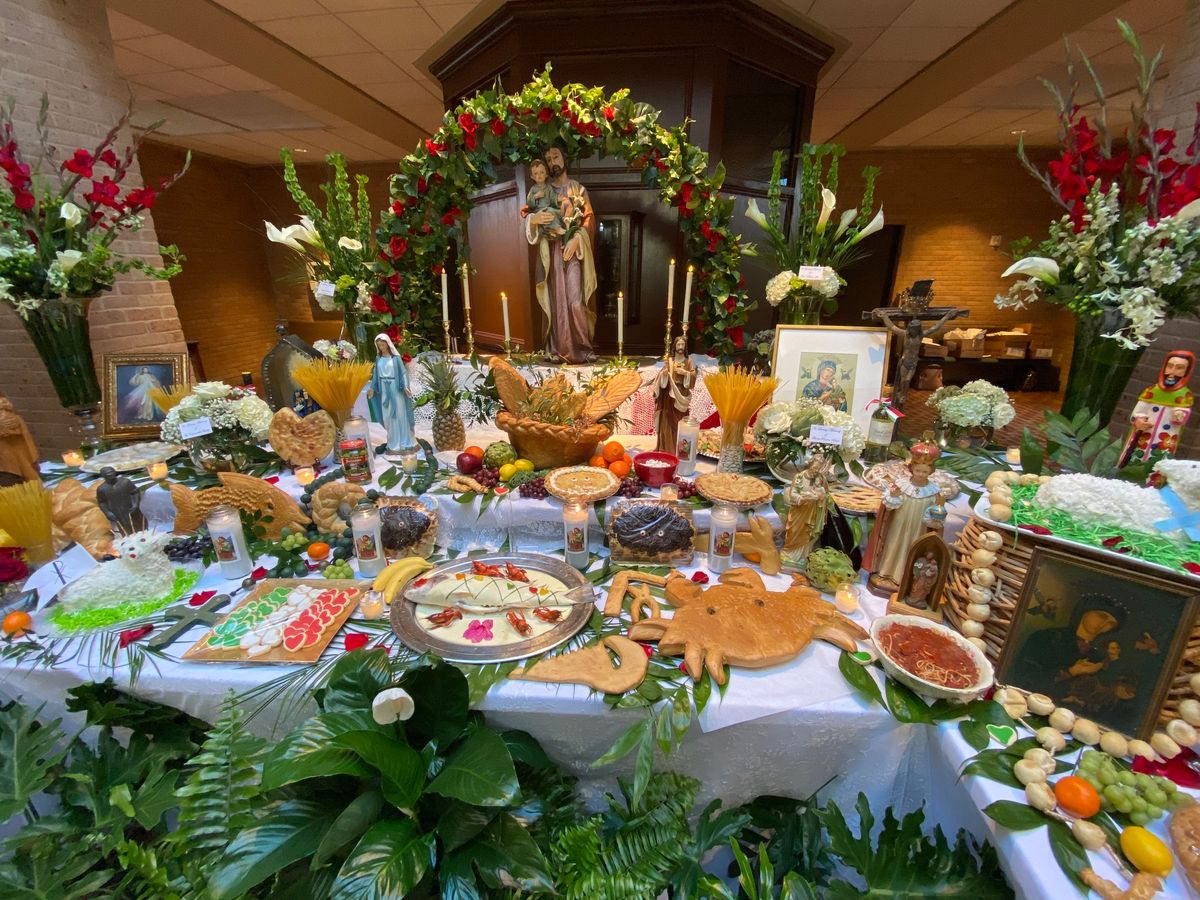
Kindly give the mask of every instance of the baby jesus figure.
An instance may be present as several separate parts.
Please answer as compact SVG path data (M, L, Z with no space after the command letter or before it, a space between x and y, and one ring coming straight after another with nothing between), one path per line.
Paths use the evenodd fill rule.
M536 158L529 165L529 173L533 184L527 193L526 204L521 211L522 218L545 210L551 212L555 218L549 223L537 226L540 235L549 238L561 238L565 233L564 218L562 207L568 204L568 198L564 197L561 205L555 187L548 182L548 170L543 160Z

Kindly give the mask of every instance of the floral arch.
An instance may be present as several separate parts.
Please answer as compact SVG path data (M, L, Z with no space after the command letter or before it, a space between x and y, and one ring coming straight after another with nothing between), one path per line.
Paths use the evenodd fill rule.
M683 127L672 130L657 124L658 109L629 99L627 88L606 96L602 88L571 84L559 88L550 79L550 66L515 94L484 90L446 114L442 127L415 152L404 158L391 181L392 203L382 218L378 236L381 285L371 304L386 325L411 328L431 336L440 332L440 276L453 239L465 247L463 227L470 208L469 196L495 181L497 163L526 163L557 141L565 144L568 159L600 153L621 158L641 174L645 185L659 189L660 201L678 209L680 228L686 237L689 260L697 269L693 290L694 322L710 353L726 359L744 347L744 326L750 309L738 269L741 254L737 235L730 229L735 200L719 195L725 172L720 164L713 176L707 176L708 154L688 142Z

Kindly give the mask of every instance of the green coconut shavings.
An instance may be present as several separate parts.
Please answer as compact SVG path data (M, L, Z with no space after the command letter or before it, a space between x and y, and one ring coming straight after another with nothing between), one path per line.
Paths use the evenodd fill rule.
M70 612L60 605L54 607L47 616L49 622L60 631L71 634L110 628L115 625L147 616L178 600L199 581L200 573L176 568L174 585L169 595L151 600L125 602L117 605Z
M1033 501L1038 489L1037 485L1013 485L1012 526L1035 525L1048 529L1055 537L1094 548L1115 551L1119 548L1128 550L1120 554L1181 571L1187 563L1200 565L1200 542L1174 540L1161 533L1150 533L1104 524L1083 524L1071 515L1060 510L1035 505ZM1114 546L1105 546L1105 540L1112 541L1118 538L1124 539Z

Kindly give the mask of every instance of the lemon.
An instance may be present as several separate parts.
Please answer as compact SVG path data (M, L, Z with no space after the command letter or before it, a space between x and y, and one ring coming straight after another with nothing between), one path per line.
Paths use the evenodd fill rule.
M520 458L513 463L517 471L525 472L530 471L534 471L535 467L531 460Z
M512 463L503 464L499 469L499 476L500 480L506 482L512 478L518 470L516 464Z

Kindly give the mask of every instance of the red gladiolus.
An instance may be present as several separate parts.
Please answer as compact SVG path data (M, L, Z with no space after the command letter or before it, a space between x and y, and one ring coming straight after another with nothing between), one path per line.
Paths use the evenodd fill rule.
M542 108L538 114L538 119L540 123L545 124L549 123L553 117L554 114L552 110L548 108Z
M24 190L13 190L13 197L14 206L23 211L30 211L35 205L36 201L33 194Z
M607 121L614 121L615 117L615 109L610 105L603 108L603 115Z
M389 243L389 253L393 259L397 259L404 255L408 248L408 243L405 238L397 236L391 236Z
M493 118L490 123L490 128L493 134L498 137L503 136L507 129L507 127L502 119L498 118Z
M120 205L117 201L119 187L110 177L106 176L100 181L92 181L92 190L83 196L86 200L96 206L105 206L115 209L119 209Z
M113 169L119 168L119 161L114 151L110 148L107 148L99 154L98 160Z
M125 198L124 203L128 209L138 208L152 209L157 195L153 189L147 188L141 188L129 191Z
M345 650L349 652L362 649L369 643L369 635L360 633L346 634L344 641Z
M93 172L94 159L90 153L82 148L79 148L74 151L73 157L63 163L62 168L76 175L83 177L90 178Z
M457 217L462 215L462 210L457 207L451 207L441 218L441 223L449 227L453 226Z
M386 313L390 311L390 307L386 299L378 294L372 293L370 299L370 305L372 310L379 313Z

